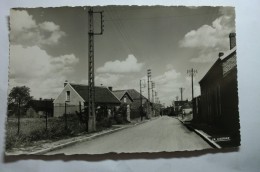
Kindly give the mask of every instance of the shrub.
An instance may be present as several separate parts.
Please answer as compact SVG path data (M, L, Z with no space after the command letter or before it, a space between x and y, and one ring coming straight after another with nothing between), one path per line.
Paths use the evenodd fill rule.
M21 146L28 143L26 136L22 134L18 135L17 134L15 135L7 135L6 138L6 143L5 147L6 145L5 149L8 150L9 150L14 147Z
M116 114L114 120L115 118L116 123L119 124L123 124L124 123L124 119L120 114Z
M106 128L110 128L112 125L112 121L108 118L103 118L103 119L98 122L97 121L97 126L103 127Z

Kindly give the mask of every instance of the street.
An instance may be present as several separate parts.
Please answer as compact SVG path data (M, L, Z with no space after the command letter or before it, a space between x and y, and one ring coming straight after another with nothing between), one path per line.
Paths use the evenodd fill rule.
M67 147L47 153L48 155L61 153L68 154L100 154L112 152L122 153L123 152L158 152L165 151L170 152L174 151L197 150L211 148L211 146L201 138L197 134L193 132L188 130L181 122L174 118L166 116L163 116L145 123L113 133L103 136L94 139L89 141L83 142Z

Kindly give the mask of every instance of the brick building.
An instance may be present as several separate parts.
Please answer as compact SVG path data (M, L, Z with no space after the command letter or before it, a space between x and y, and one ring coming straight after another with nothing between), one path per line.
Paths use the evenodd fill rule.
M134 89L128 89L126 90L114 90L112 91L115 96L122 102L120 103L125 103L129 105L130 107L130 118L132 119L141 117L140 116L140 109L139 109L141 105L141 94L137 91ZM147 106L147 98L142 95L142 102L143 106Z
M225 131L228 136L229 136L239 145L240 141L239 127L240 128L239 122L238 101L237 78L237 72L236 39L236 33L232 33L229 35L230 39L230 50L225 53L220 52L219 57L202 79L199 82L201 90L201 96L193 100L194 108L194 119L198 122L204 123L215 127Z

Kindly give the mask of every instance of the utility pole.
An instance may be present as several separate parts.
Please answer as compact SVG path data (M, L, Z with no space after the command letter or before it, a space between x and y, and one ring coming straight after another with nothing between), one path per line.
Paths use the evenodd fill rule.
M155 84L152 80L151 83L152 89L151 87L152 91L152 101L154 104L154 92Z
M148 89L148 100L147 113L147 117L150 118L150 89L151 75L151 69L148 69L147 71L147 75L148 81L147 79Z
M155 109L154 104L154 92L155 84L152 80L151 82L152 96L152 116L155 116L155 110L154 107Z
M88 12L88 121L85 122L88 124L87 129L88 132L95 131L96 129L96 123L95 104L95 86L94 79L95 81L94 68L94 35L102 35L104 30L103 12L93 12L93 7L90 7L89 11ZM92 16L96 13L100 14L101 20L101 27L100 32L96 33L94 31L94 16Z
M142 83L142 80L140 80L140 100L141 104L140 104L142 107L142 92L143 92L142 88L145 88L145 83Z
M184 88L181 87L180 89L181 97L181 101L183 101L183 94Z
M193 68L189 70L187 70L187 75L188 73L190 77L191 75L191 79L192 91L192 101L194 97L194 91L193 86L194 88L193 83L193 77L196 75L197 71L198 70L194 70Z
M192 68L191 70L187 70L187 73L190 74L188 75L192 77L191 78L192 92L192 101L191 99L192 105L192 111L194 115L194 105L193 101L194 97L193 81L193 78L197 72L197 70L195 70Z
M154 100L156 104L157 102L157 91L154 91L154 97L155 95Z
M142 83L142 80L140 80L140 108L141 122L143 119L143 113L142 100L142 91L143 93L142 88L145 88L145 83L146 82Z

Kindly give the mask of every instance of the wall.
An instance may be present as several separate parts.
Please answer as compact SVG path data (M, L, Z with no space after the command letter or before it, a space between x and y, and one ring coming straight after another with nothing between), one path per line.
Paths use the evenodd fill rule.
M54 117L57 117L62 116L65 112L65 105L66 95L66 91L70 91L70 101L68 102L66 102L66 110L67 114L72 114L76 112L74 111L79 111L79 102L83 102L84 101L75 91L68 83L64 88L60 94L54 101ZM82 107L83 109L83 105L82 103Z
M239 144L240 140L240 136L238 135L240 127L239 120L238 103L237 74L237 70L238 69L234 68L233 69L229 71L228 75L225 76L222 81L221 92L221 111L220 122L219 126L223 127L224 128L228 131L230 132L232 138L233 137L234 138L236 143Z
M201 92L201 106L203 107L201 110L201 118L202 122L214 125L215 119L218 114L218 109L220 108L216 106L216 105L219 100L219 89L221 80L223 76L222 71L222 64L220 60L217 60L205 76L200 82Z
M230 70L236 66L237 62L236 57L236 53L232 53L231 56L233 57L226 59L228 60L224 60L223 63L222 67L223 65L223 75L226 75Z

